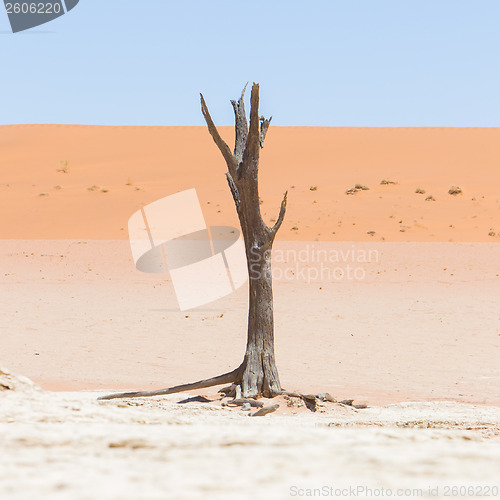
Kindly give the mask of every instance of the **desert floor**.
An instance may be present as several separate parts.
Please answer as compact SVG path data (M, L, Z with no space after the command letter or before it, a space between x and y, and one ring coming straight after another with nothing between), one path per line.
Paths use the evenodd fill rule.
M244 353L247 310L247 287L196 310L180 312L169 275L147 274L135 270L127 234L128 218L144 205L175 192L195 187L208 225L238 225L224 176L225 168L206 130L200 127L102 127L26 125L0 128L0 365L33 380L40 388L24 383L0 392L0 499L34 499L291 498L301 488L370 486L392 488L423 488L429 496L446 497L446 486L499 486L500 368L498 362L500 346L500 262L499 129L373 129L271 128L263 152L261 171L261 210L266 221L276 217L283 190L289 189L288 213L274 248L276 355L282 386L290 390L331 393L337 400L351 399L370 407L362 410L331 403L312 413L281 398L278 412L254 419L241 410L221 407L215 389L195 392L210 401L178 404L190 394L147 400L96 402L103 391L156 389L217 375L238 366ZM320 250L341 255L340 260L317 261L313 256ZM348 195L344 192L358 183L371 188ZM462 194L449 195L450 186L460 186Z
M283 388L316 393L328 391L338 399L355 399L358 403L381 404L409 401L452 400L475 404L500 405L500 368L497 361L500 344L500 321L498 308L500 257L496 243L333 243L282 242L276 245L275 256L294 250L289 261L276 263L275 300L276 356ZM3 240L0 262L5 272L0 286L1 362L15 372L26 375L47 390L154 389L207 378L232 369L241 362L246 342L247 299L246 286L215 302L190 311L180 312L169 275L143 273L135 270L127 241L69 240ZM371 255L371 262L304 262L299 258L301 250L312 253L314 249L342 250L348 256ZM343 279L321 280L321 269L341 268L346 271ZM295 272L292 279L284 279L279 271L290 268ZM351 266L361 279L348 279L347 266Z
M0 420L0 497L8 499L131 499L278 499L318 496L357 498L390 497L397 498L470 498L478 495L496 497L498 493L500 414L498 407L474 406L452 402L402 403L359 410L333 403L323 403L314 414L300 405L300 400L279 400L281 407L277 412L263 417L251 417L240 409L221 406L214 392L205 392L208 402L191 401L181 394L155 399L96 401L97 393L46 392L15 380L3 372L0 381L13 389L1 391Z
M225 499L285 499L320 493L351 498L371 498L389 493L395 498L437 498L493 492L500 476L500 372L498 361L500 338L498 307L500 263L496 243L322 243L337 250L377 252L369 263L345 262L340 266L357 265L364 273L362 280L315 280L315 263L277 263L277 271L290 264L298 272L293 280L275 279L276 352L283 388L308 392L330 392L338 401L351 398L370 407L361 410L330 403L312 413L280 398L278 412L262 417L250 418L238 408L221 408L215 388L163 398L97 402L96 397L106 391L159 388L208 377L232 369L240 362L244 351L247 300L245 286L226 298L192 311L180 312L168 276L143 274L134 269L127 241L71 240L3 240L0 261L6 271L0 289L1 363L18 373L30 376L46 390L95 392L0 391L0 498L16 499ZM308 250L308 242L281 242L276 252ZM178 403L196 395L205 396L210 402Z

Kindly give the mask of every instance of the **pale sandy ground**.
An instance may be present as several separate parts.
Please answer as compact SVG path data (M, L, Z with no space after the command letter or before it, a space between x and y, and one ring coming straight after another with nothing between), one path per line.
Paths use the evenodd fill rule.
M0 285L1 364L31 377L46 389L65 390L102 389L98 392L0 391L0 499L58 499L268 499L295 498L313 488L355 488L357 495L345 493L346 498L374 498L391 488L392 498L446 498L455 486L473 487L477 495L500 483L500 371L497 359L500 345L498 253L493 243L325 243L326 249L377 251L376 261L352 264L366 272L362 281L275 280L277 357L283 387L310 392L328 391L338 399L352 398L371 407L362 411L329 403L314 414L303 408L289 408L282 398L278 413L249 419L241 410L220 407L214 388L197 392L213 402L177 404L189 395L143 400L95 402L101 390L158 388L211 376L238 365L245 347L246 293L244 289L203 308L185 313L179 312L171 286L164 276L141 274L133 268L127 241L65 240L3 240L0 261L6 275ZM307 249L308 243L280 243L275 252ZM299 263L309 270L315 265Z
M315 414L300 408L290 408L280 414L252 418L239 409L223 407L215 401L204 403L192 402L178 403L185 398L179 395L153 400L96 401L96 393L53 393L19 385L16 390L0 391L0 498L12 500L53 499L91 500L186 499L270 499L305 498L307 493L322 488L335 497L358 498L390 497L397 498L448 498L453 487L462 488L454 497L471 498L470 491L490 497L499 485L500 457L500 412L497 407L475 406L451 402L403 403L361 410L330 403L320 406ZM5 376L0 381L9 386Z
M297 260L275 265L276 272L291 267L296 273L293 280L274 280L277 360L284 388L315 392L329 391L339 399L354 398L360 403L381 404L418 400L449 399L470 403L500 405L500 320L498 304L500 293L500 252L496 243L280 243L276 246L275 257L289 249L297 250ZM245 286L233 294L193 311L180 312L168 276L142 273L134 268L127 241L44 240L5 241L1 242L0 263L6 274L0 282L0 325L2 342L0 363L35 380L46 389L67 390L96 389L152 389L209 377L236 367L241 362L246 341L247 295ZM301 272L318 270L313 263L298 260L300 250L314 249L373 252L373 262L324 263L328 268L349 265L366 273L363 280L308 280Z

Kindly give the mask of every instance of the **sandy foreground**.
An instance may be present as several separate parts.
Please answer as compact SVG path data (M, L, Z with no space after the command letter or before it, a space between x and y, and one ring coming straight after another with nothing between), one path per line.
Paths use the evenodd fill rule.
M471 497L470 491L492 495L500 477L500 371L498 365L500 338L498 307L500 263L496 243L325 243L329 249L378 251L372 262L343 262L363 269L363 280L320 280L313 273L301 275L297 264L310 271L318 267L310 261L277 263L278 270L292 264L299 272L295 279L275 279L276 348L282 386L290 390L331 393L337 400L350 399L369 405L365 410L324 402L313 414L298 401L277 398L280 407L274 414L252 418L238 408L221 407L215 388L160 398L97 402L96 397L109 391L160 388L212 376L237 366L244 351L247 300L245 289L193 311L180 312L168 276L143 274L134 269L127 241L71 240L3 240L0 262L7 272L0 286L1 364L30 377L46 390L15 383L15 390L0 390L0 499L209 499L330 497L369 498L384 496L419 498ZM280 242L275 251L303 250L318 242ZM12 379L4 377L0 384L9 386ZM203 395L208 402L189 399Z
M389 496L402 498L470 496L470 490L450 490L454 487L472 487L477 494L493 493L500 476L500 373L498 362L500 339L498 308L500 262L495 243L327 243L338 250L377 250L377 258L366 263L346 262L364 270L363 280L316 281L313 274L275 281L276 348L282 386L290 390L331 393L337 400L353 399L370 407L363 410L324 402L314 414L296 402L278 398L280 408L272 415L250 418L241 409L221 407L215 389L152 399L96 402L97 395L122 389L154 389L209 377L237 366L244 351L247 300L245 288L200 309L180 312L167 275L148 275L135 270L127 241L69 240L3 240L0 261L6 273L0 285L1 365L32 378L45 389L94 392L51 392L15 382L13 390L0 390L0 499L145 499L304 498L308 495L355 498ZM305 250L311 242L277 244L276 250ZM209 402L181 402L198 394ZM0 385L10 386L13 379L3 376ZM312 271L315 263L297 262ZM276 269L298 263L276 264Z
M252 498L277 499L308 497L357 497L432 498L498 496L500 457L500 410L495 407L466 405L453 402L403 403L359 410L335 403L322 403L313 414L296 400L278 399L283 409L264 417L251 417L240 409L221 406L214 392L205 392L207 403L182 394L154 399L96 401L97 393L45 392L2 371L0 377L4 390L0 392L0 497L8 499L208 499Z

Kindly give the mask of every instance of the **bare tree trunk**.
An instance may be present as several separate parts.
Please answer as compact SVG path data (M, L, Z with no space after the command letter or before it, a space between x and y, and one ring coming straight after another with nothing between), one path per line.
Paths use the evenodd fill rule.
M253 84L251 95L250 125L248 127L244 103L244 90L238 102L232 101L235 114L235 146L233 154L220 136L211 118L203 96L201 96L202 110L210 133L225 159L228 167L227 178L235 203L245 243L249 278L249 309L246 353L241 368L241 385L244 398L264 395L271 398L282 391L275 362L274 345L274 328L271 259L271 252L275 236L284 218L286 207L286 192L284 197L276 224L271 228L266 225L261 216L258 183L259 156L271 119L267 120L259 116L259 84Z
M267 397L271 397L281 392L281 387L275 362L274 345L274 324L270 249L263 252L254 248L254 254L249 262L249 304L247 344L243 367L241 384L243 396L250 397L261 394Z
M229 167L226 176L234 200L240 223L245 244L249 278L249 308L246 352L242 364L232 372L197 382L155 391L113 394L98 399L111 399L125 397L139 397L169 394L232 382L230 390L236 394L241 389L243 398L264 396L273 397L283 392L280 383L275 361L274 346L274 328L271 259L272 246L277 232L283 221L286 209L287 192L284 196L277 221L273 227L268 227L261 217L258 184L259 155L271 120L259 116L259 85L254 83L251 92L251 102L250 123L247 122L244 103L245 86L239 101L232 101L235 115L235 145L233 153L221 137L210 115L204 99L201 94L201 108L209 131Z

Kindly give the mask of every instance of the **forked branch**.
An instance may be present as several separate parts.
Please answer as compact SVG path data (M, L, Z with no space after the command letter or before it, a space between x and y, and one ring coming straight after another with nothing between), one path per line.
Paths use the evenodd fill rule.
M231 103L233 106L235 117L235 143L234 154L239 164L242 160L245 147L248 135L248 126L245 109L244 100L245 93L248 83L247 83L244 88L238 101L232 100Z
M260 119L261 122L260 127L260 135L259 140L260 148L264 147L265 138L272 119L272 117L268 118L270 119L264 119L266 118L262 117Z
M260 129L259 106L259 84L254 83L252 87L251 98L250 123L248 135L243 156L243 162L247 167L251 164L253 164L257 167L259 157L260 143Z
M238 162L227 144L222 138L219 133L212 119L205 101L203 95L200 93L202 113L206 121L209 132L224 158L227 164L229 172L234 175L238 164Z
M273 236L276 235L277 232L281 226L285 216L286 211L287 199L287 190L284 194L284 195L283 199L281 203L279 215L277 220L273 227L271 228L271 232Z
M226 175L227 181L234 200L237 211L238 211L240 206L241 200L240 198L238 189L230 172L227 172Z

